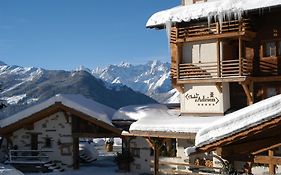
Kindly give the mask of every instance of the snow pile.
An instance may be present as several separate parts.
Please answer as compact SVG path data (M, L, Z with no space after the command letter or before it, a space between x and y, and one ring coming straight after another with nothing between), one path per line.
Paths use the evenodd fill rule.
M198 147L211 143L239 132L245 130L269 120L273 119L281 115L281 95L278 95L259 102L227 115L221 119L216 121L204 128L199 131L196 136L195 145Z
M24 174L11 166L7 165L0 164L0 175L24 175Z
M94 101L90 99L88 99L81 95L75 94L59 94L43 102L26 109L18 113L11 116L0 121L0 127L5 127L20 120L28 117L55 104L56 103L61 103L66 106L70 108L74 109L90 116L98 120L100 120L112 126L111 121L112 117L115 112L115 110L111 108Z
M168 21L175 22L189 22L189 21L201 18L208 18L209 23L213 17L221 22L226 18L230 19L234 18L239 19L244 12L247 11L264 8L268 8L281 5L281 0L220 0L218 1L212 1L203 3L199 3L185 6L180 6L176 7L166 10L158 12L151 16L146 25L148 27L152 27L160 25L165 25Z
M155 113L159 112L162 113L168 110L168 109L165 105L157 104L150 104L146 105L132 105L123 107L118 110L113 116L112 120L121 120L136 121L142 118L147 117L154 117Z
M130 132L137 131L142 131L146 132L147 131L170 132L177 132L196 133L197 131L211 122L221 117L209 117L187 116L183 116L179 117L178 112L175 112L175 110L169 110L166 106L162 105L163 107L159 107L161 106L160 104L157 109L152 107L148 108L141 109L143 108L135 109L135 111L129 113L129 117L130 115L136 119L138 115L142 116L138 118L138 121L134 122L130 127Z

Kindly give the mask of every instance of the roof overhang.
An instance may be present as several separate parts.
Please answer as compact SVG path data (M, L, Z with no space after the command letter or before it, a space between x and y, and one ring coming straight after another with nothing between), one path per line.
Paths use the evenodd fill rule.
M122 136L137 137L160 138L168 138L185 139L195 139L196 133L186 132L174 132L156 131L149 131L151 132L143 131L133 131L129 132L123 131L122 134Z
M6 135L16 130L32 124L49 116L58 112L64 112L65 115L78 117L91 123L95 125L103 128L113 133L117 136L121 136L121 134L122 130L119 129L101 120L100 120L94 116L89 116L89 115L75 109L69 107L59 102L57 102L45 108L24 118L18 120L4 127L0 128L0 135Z
M184 6L179 6L169 9L158 12L152 15L146 23L146 27L151 28L164 28L167 22L177 23L182 22L188 22L192 20L197 20L203 18L211 18L218 17L218 19L222 19L226 17L230 18L231 17L239 18L243 13L247 11L251 11L259 9L263 9L263 13L267 9L271 9L272 7L276 7L281 5L281 0L235 0L237 1L229 0L216 0L218 1L213 1L202 3L195 4Z
M199 152L206 152L217 149L217 148L228 147L236 147L237 153L238 154L239 152L251 154L252 153L259 153L259 150L261 150L281 142L281 137L279 133L279 132L281 128L281 116L278 117L268 121L264 121L264 122L260 124L250 128L245 128L245 129L233 134L229 136L204 145L200 146L196 148ZM252 144L249 147L245 146L247 143L251 143L251 142L255 143L262 142L258 144ZM244 143L243 150L239 149L237 149L238 145L240 145Z

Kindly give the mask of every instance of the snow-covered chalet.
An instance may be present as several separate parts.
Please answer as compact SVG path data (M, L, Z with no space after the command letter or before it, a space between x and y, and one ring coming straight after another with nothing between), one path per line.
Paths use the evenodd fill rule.
M0 156L1 161L8 163L23 171L37 171L41 172L60 171L71 168L78 169L81 161L92 161L96 159L94 150L90 147L86 145L81 145L78 138L93 138L116 137L120 137L122 131L111 124L111 119L116 110L80 95L74 94L58 94L53 97L32 106L7 118L0 120L1 149ZM3 156L8 155L8 160Z
M182 0L182 5L158 12L152 15L147 22L146 28L166 29L169 39L171 58L171 76L172 84L180 93L180 108L177 113L173 110L161 108L152 113L147 111L147 117L140 118L130 126L129 132L123 132L123 135L132 136L141 136L146 138L149 145L154 149L153 160L154 174L165 173L175 174L180 173L192 173L196 172L219 173L223 171L235 171L249 173L255 166L267 164L267 171L275 174L277 165L281 163L281 159L277 157L280 153L280 120L281 112L277 110L280 106L280 96L264 100L281 93L281 23L280 19L281 13L281 0ZM123 112L124 114L133 116L132 111ZM171 157L164 161L163 157Z

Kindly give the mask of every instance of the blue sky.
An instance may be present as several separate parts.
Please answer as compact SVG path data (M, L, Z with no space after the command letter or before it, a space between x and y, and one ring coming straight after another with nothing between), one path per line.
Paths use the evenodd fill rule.
M154 13L158 11L179 5L180 0L0 0L0 59L10 65L31 66L49 69L61 69L70 70L82 65L91 68L113 64L117 64L122 61L126 61L132 63L144 63L149 60L154 59L169 61L169 54L166 35L164 30L145 29L146 20Z

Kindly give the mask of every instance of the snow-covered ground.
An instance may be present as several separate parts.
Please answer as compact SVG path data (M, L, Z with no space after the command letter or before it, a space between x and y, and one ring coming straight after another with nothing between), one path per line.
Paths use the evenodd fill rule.
M99 152L99 156L98 160L90 164L84 164L80 165L80 169L79 170L75 170L69 169L63 172L44 173L44 175L87 175L91 174L104 175L138 175L133 173L123 172L118 171L118 167L114 161L114 157L116 154L116 152L121 152L121 148L120 145L116 146L114 146L113 152L106 152L104 151L104 147L105 146L101 145L100 146L96 146ZM25 175L40 175L43 173L25 173Z

